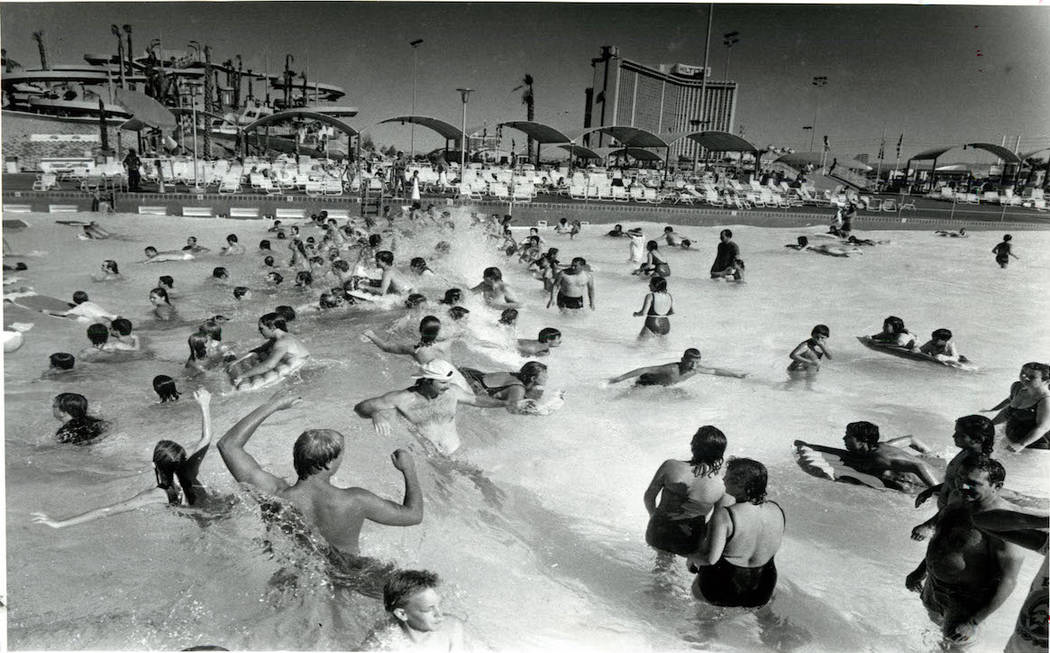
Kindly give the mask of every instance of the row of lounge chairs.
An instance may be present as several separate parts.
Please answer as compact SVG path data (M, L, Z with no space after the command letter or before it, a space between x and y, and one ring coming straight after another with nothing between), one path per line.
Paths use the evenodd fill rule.
M1015 195L1012 188L1006 188L1001 196L997 191L987 191L980 193L958 191L947 186L943 186L927 195L928 198L943 201L973 205L986 204L1004 206L1020 206L1043 211L1047 210L1046 200L1042 189L1036 188L1026 189L1022 196Z

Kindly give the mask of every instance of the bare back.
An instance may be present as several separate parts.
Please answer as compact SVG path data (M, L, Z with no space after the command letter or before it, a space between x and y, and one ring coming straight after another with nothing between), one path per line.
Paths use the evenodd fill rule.
M772 559L781 546L785 527L785 519L781 508L775 502L766 501L758 505L747 503L736 504L725 509L729 513L733 526L732 532L728 537L722 557L736 566L751 568L763 566Z

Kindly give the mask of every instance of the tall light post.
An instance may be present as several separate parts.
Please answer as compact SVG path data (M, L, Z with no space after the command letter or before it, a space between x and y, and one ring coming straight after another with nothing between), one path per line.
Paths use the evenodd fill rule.
M714 3L708 4L708 16L705 43L705 51L701 83L699 102L699 109L701 120L706 117L705 104L707 74L709 63L709 54L712 24L713 20L713 11ZM697 144L694 152L699 152L701 148ZM696 165L696 157L694 154L694 173ZM705 150L705 167L706 169L707 155Z
M467 105L470 93L474 92L474 89L466 88L458 88L457 91L461 94L462 108L461 145L461 161L460 178L463 179L465 168L465 158L467 146L466 123L466 113Z
M723 79L728 80L728 71L732 46L740 41L739 37L739 32L733 31L734 32L725 33L724 36L723 44L727 49L727 55Z
M424 42L423 39L418 39L408 42L412 49L413 54L412 101L412 115L416 114L416 84L417 50L418 46ZM410 128L410 160L414 158L414 122L412 122Z
M198 177L198 157L197 134L196 94L199 85L195 83L188 83L191 93L191 125L193 141L193 164L194 190L198 192L201 190L199 186Z
M815 136L816 130L817 119L819 108L820 93L817 91L814 110L814 117L811 126L811 136L809 150L811 153L813 150L814 144L813 140ZM827 85L829 79L825 76L814 76L811 83L814 87L821 88Z

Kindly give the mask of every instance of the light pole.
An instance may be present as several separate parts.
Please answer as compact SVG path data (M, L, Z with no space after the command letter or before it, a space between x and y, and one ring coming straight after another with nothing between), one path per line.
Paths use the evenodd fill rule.
M197 163L198 159L197 136L196 93L199 84L191 83L187 84L191 91L191 126L193 138L193 162L194 184L194 190L198 192L201 190L199 186L198 177L198 167Z
M723 43L727 50L727 56L725 64L725 69L723 78L728 81L728 71L732 46L740 41L739 37L739 32L733 31L734 32L725 33Z
M467 146L466 123L466 113L467 105L470 93L474 92L474 89L466 88L458 88L457 91L461 94L462 108L461 147L461 160L460 179L463 179L465 168L465 159Z
M814 116L813 121L811 124L811 137L809 151L812 152L814 147L813 140L815 136L819 104L820 95L818 90L815 100ZM825 76L813 76L811 84L819 89L827 85L829 79Z
M408 42L412 48L413 56L413 60L412 113L414 117L416 111L416 74L417 60L416 51L419 45L423 43L423 39L418 39ZM414 122L412 122L410 128L410 160L414 158Z

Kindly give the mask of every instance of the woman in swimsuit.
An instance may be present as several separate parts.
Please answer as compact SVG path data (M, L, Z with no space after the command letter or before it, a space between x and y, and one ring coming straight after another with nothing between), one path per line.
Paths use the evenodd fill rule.
M229 351L221 342L217 342L202 330L189 336L188 343L190 354L185 366L187 370L192 370L191 375L206 373L222 364Z
M693 437L691 444L692 458L688 461L668 459L659 467L642 499L650 518L646 532L646 542L662 554L670 553L685 556L695 553L703 540L708 521L716 505L721 505L726 490L719 475L727 442L725 435L714 426L702 426ZM656 497L660 495L660 504L656 504Z
M296 337L288 334L286 320L278 312L264 314L259 320L258 327L260 334L269 339L271 345L265 359L260 361L258 354L230 367L229 372L231 382L237 390L249 390L272 385L301 367L311 355ZM240 369L249 363L254 363L246 369Z
M880 343L913 349L916 347L916 337L907 330L902 319L896 316L890 315L884 321L882 330L880 333L870 336L870 340Z
M149 488L129 499L62 520L56 520L41 512L32 513L31 519L34 523L43 524L57 529L89 522L107 516L129 511L151 504L166 504L174 506L199 506L207 495L206 489L197 478L199 468L208 450L211 440L210 393L204 388L196 390L194 396L200 406L202 419L201 437L187 456L187 449L172 441L162 440L155 445L153 457L157 485Z
M826 347L826 342L830 335L830 329L825 325L819 324L812 329L810 338L797 345L788 356L792 361L787 369L789 373L794 372L803 372L809 375L820 370L820 360L826 355L828 359L832 358L830 351Z
M716 507L708 525L706 536L698 552L690 559L691 569L697 569L697 576L692 586L694 597L717 606L730 607L759 607L768 603L775 589L777 574L774 557L782 542L786 522L783 510L777 503L766 499L768 475L763 463L745 458L731 459L727 464L724 482L726 494L737 501L728 507Z
M547 366L534 360L524 364L518 373L500 372L485 373L471 368L459 368L475 394L482 394L504 401L508 407L516 407L526 399L537 400L542 398L547 378Z
M658 275L664 277L670 276L671 272L669 265L657 256L658 244L655 240L649 240L646 245L647 252L645 261L639 267L635 274L647 275Z
M156 318L161 321L170 321L176 318L176 308L170 301L167 291L163 288L157 287L150 291L149 298L150 303L154 306L153 312Z
M996 408L1001 410L993 420L994 425L1005 422L1006 448L1012 451L1019 451L1023 449L1050 449L1050 366L1042 363L1032 362L1024 364L1020 372L1020 380L1012 384L1009 398L1000 403Z
M662 276L656 275L651 278L649 285L650 292L646 295L641 310L633 313L634 317L645 316L645 322L638 336L639 341L652 336L663 336L668 334L670 330L669 316L674 314L673 303L673 298L667 291L667 281Z

